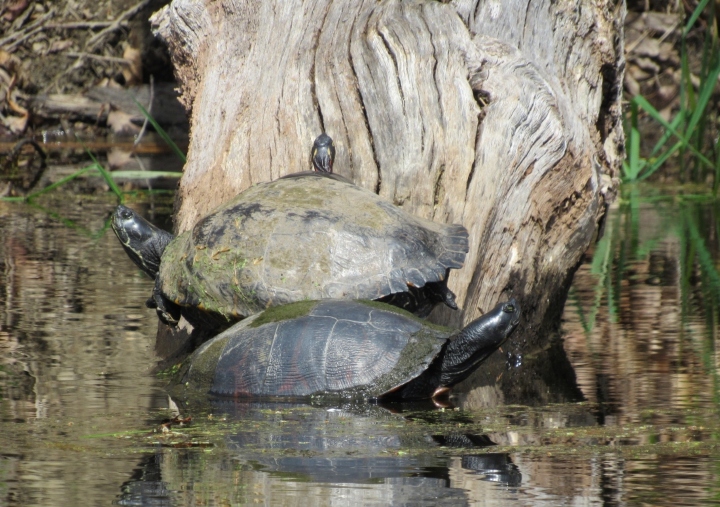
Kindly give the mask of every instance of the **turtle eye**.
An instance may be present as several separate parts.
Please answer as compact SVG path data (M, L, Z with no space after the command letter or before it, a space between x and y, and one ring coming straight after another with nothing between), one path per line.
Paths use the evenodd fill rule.
M503 306L503 312L508 313L514 313L515 311L515 306L512 304L509 303Z
M126 219L125 220L132 218L132 212L131 212L128 210L122 210L120 214L122 219Z

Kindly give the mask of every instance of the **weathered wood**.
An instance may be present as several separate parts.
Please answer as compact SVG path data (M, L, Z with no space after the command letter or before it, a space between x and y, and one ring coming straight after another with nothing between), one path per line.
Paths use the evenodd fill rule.
M433 318L458 326L471 320L510 292L520 299L525 315L523 337L534 335L543 325L555 323L563 304L567 284L582 252L586 249L616 185L615 177L623 155L620 103L623 64L622 27L625 2L599 1L459 0L452 2L383 0L292 0L276 2L246 0L176 0L153 17L157 32L168 42L182 87L182 101L192 112L190 149L179 191L178 230L187 230L201 216L250 185L309 168L309 148L315 136L326 130L335 140L338 154L334 170L411 212L437 221L462 223L470 230L471 248L465 267L449 281L465 311L456 313L440 310Z

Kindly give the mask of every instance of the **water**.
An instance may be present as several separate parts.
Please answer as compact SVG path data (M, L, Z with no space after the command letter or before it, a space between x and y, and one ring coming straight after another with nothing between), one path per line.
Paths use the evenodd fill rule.
M503 373L456 400L457 408L440 409L427 404L393 407L363 405L315 406L298 403L226 403L169 398L165 378L155 373L157 317L143 305L153 284L126 258L106 222L116 203L108 196L49 195L37 206L0 203L0 435L0 505L411 505L700 505L720 503L720 426L718 415L718 265L718 204L690 197L667 199L641 192L627 196L607 220L605 236L586 257L576 277L563 318L561 338L571 369L572 386L541 383L551 404L534 395L510 400L502 385L533 363L533 354L509 350L495 358ZM167 228L171 204L169 197L144 195L129 204ZM175 417L193 419L187 423L167 423Z

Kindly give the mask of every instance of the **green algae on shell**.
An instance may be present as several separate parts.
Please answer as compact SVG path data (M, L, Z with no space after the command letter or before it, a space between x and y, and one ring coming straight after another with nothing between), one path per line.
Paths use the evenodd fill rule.
M408 214L375 194L350 183L315 173L311 175L286 178L253 186L197 223L193 229L180 235L165 248L159 268L157 288L165 298L182 309L183 315L202 322L201 313L207 313L209 322L215 318L220 327L268 308L301 300L330 298L347 299L377 299L424 289L427 284L440 284L446 289L448 270L462 267L468 248L467 232L463 226L440 224ZM418 313L424 317L438 300L434 300L436 289L428 290L428 296L414 296L396 304L407 305L421 304Z

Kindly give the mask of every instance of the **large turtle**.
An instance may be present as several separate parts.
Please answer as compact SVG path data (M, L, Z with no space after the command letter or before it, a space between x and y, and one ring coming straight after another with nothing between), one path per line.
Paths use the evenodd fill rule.
M161 320L174 326L182 313L193 326L214 330L275 305L281 305L300 300L329 298L348 299L384 299L424 317L440 302L457 309L454 295L447 287L448 270L462 267L468 248L468 231L461 225L444 225L410 215L371 192L356 186L335 174L304 172L253 186L199 221L192 230L176 237L157 228L125 206L119 206L113 216L112 227L127 253L139 267L157 281L147 306L156 307Z
M450 388L467 377L503 343L519 322L520 310L515 299L502 303L458 332L429 324L395 307L378 302L330 300L300 302L270 309L242 321L203 345L189 359L181 383L206 390L215 395L236 397L279 396L283 397L334 396L383 400L407 400L433 398L447 394Z

